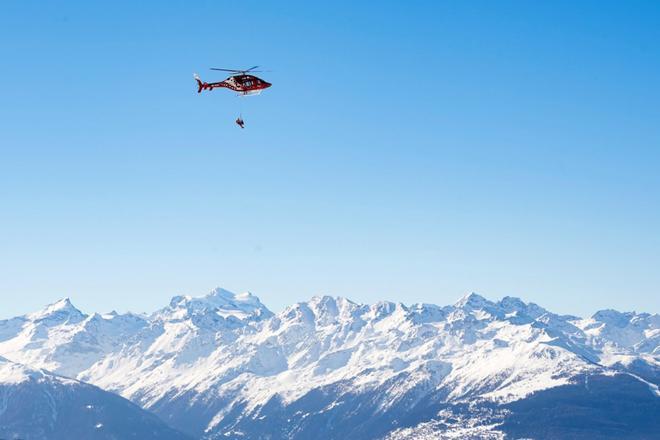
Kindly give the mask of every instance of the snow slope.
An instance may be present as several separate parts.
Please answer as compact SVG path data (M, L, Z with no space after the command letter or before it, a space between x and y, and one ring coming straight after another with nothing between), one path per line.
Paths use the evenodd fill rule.
M0 438L34 440L61 440L74 438L91 440L120 439L184 440L189 438L168 427L156 417L119 396L104 391L98 388L40 370L33 370L0 357Z

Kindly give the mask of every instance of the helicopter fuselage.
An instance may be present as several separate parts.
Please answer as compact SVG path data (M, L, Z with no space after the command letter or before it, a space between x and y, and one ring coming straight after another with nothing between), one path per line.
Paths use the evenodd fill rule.
M245 74L240 74L231 76L223 81L210 83L204 82L197 78L196 79L198 83L198 94L203 90L212 90L215 88L226 88L245 95L257 93L273 85L253 75Z

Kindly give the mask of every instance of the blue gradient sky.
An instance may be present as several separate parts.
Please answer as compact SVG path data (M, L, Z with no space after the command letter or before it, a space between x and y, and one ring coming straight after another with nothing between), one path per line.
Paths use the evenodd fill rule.
M24 313L67 295L83 310L154 310L176 294L202 294L218 284L235 291L251 290L274 310L321 292L368 302L380 299L445 304L472 290L492 298L513 294L560 312L586 315L603 307L660 311L660 5L656 2L375 2L60 1L11 0L0 3L0 293L3 317ZM222 79L207 67L249 67L256 63L274 71L262 75L275 85L259 97L240 99L223 90L197 96L191 73L198 72L206 79ZM232 122L241 109L248 128L241 132Z

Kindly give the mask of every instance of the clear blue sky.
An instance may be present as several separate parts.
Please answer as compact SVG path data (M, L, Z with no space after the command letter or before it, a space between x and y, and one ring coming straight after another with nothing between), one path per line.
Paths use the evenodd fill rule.
M660 3L654 1L442 2L61 1L9 0L0 3L0 294L3 317L28 312L67 295L83 310L154 310L176 294L200 295L218 285L237 291L251 290L274 310L316 294L342 295L364 303L381 299L448 304L471 290L492 298L513 294L563 313L588 314L602 307L660 312ZM207 67L247 67L258 64L274 71L262 76L275 85L259 97L239 99L222 89L197 96L192 72L211 80L222 78ZM241 106L247 126L243 132L232 124Z

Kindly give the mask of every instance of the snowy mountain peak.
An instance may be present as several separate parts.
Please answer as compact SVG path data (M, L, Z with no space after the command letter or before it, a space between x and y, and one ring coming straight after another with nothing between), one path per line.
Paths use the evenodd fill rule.
M206 295L201 297L194 297L187 295L176 296L172 298L168 307L156 313L156 315L167 320L172 318L179 319L183 319L192 315L214 313L224 318L231 317L242 319L264 319L273 316L272 312L266 308L256 296L249 292L237 294L221 288L216 288Z
M519 298L515 297L505 296L498 302L502 307L514 309L523 310L527 308L527 304Z
M473 292L466 295L459 299L453 306L457 308L476 309L484 308L488 306L494 306L494 303L493 303L482 296Z
M43 309L37 312L27 315L27 319L34 321L55 321L62 322L67 321L72 323L81 321L87 316L84 314L73 305L68 297L67 297L47 306Z
M601 310L595 313L592 317L595 320L600 322L618 327L623 327L627 326L630 322L632 317L636 315L634 312L623 313L615 310L609 309Z
M349 309L353 307L357 306L357 304L350 300L346 298L338 296L339 297L334 297L326 295L321 296L316 296L312 297L308 304L315 309L322 310L334 310L337 312L344 309Z
M236 294L222 288L216 288L204 297L209 303L222 308L222 307L240 305L244 307L252 307L255 309L264 309L266 308L261 302L258 297L247 291L242 293Z
M388 301L379 301L370 306L370 315L371 319L377 320L390 315L396 310L398 306L396 303Z
M365 307L357 304L343 297L335 297L324 295L326 296L315 296L306 304L313 314L315 320L318 325L328 325L343 321L353 319L355 312Z
M505 297L497 303L507 314L525 314L531 318L535 319L548 312L547 310L534 303L527 303L516 297L505 296Z
M309 302L310 307L315 311L322 313L329 313L336 316L338 313L338 307L337 303L340 298L334 298L330 296L325 295L323 296L314 296Z
M448 308L444 308L431 304L415 304L408 308L408 316L414 323L418 324L434 322L439 322L446 318L447 314Z
M620 312L615 310L607 309L596 312L591 318L590 327L601 326L623 329L628 327L640 329L656 329L660 328L660 315L656 314L629 312Z
M51 303L51 307L58 308L69 308L73 307L69 297L65 297L61 299L52 304Z
M496 302L491 301L475 293L472 293L465 296L454 304L455 311L454 315L459 317L463 314L472 315L476 313L482 318L490 316L490 319L503 320L512 320L519 324L537 319L549 311L533 303L527 303L516 297L507 296Z

